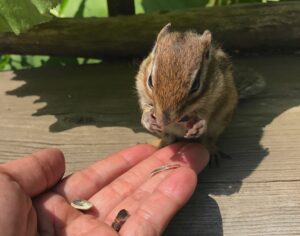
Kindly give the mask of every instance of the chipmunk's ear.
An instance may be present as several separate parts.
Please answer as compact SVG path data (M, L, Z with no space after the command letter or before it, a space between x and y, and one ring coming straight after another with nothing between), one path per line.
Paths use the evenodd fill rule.
M170 32L171 24L172 23L169 23L163 27L158 34L157 39L158 42L160 38L161 38Z
M212 39L212 35L210 31L209 30L205 30L201 36L201 39L204 45L208 47L209 46L210 46Z
M211 56L211 52L209 51L211 51L212 35L210 31L206 30L205 30L201 36L201 40L204 46L205 50L205 58L209 60L210 60Z
M170 32L171 24L172 23L169 23L163 27L158 34L157 37L153 50L152 49L152 54L154 54L156 50L158 42L159 42L159 40Z

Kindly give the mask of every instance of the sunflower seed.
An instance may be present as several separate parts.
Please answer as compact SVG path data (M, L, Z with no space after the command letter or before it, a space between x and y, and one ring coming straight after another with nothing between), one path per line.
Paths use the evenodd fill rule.
M112 226L112 227L115 231L119 232L122 226L128 218L130 216L127 210L123 209L121 210L120 210L116 217L111 226Z
M71 206L77 209L82 210L88 210L92 208L93 206L94 205L90 202L86 200L82 199L76 199L71 202Z

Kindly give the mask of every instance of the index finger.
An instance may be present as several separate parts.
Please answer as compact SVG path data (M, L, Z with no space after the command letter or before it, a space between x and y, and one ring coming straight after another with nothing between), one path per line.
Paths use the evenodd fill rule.
M78 172L77 172L63 180L55 189L55 193L56 192L64 197L69 201L71 201L77 198L89 199L93 195L116 178L140 162L153 154L157 150L152 145L142 144L131 147L127 148L119 152L113 154L107 158L101 160Z

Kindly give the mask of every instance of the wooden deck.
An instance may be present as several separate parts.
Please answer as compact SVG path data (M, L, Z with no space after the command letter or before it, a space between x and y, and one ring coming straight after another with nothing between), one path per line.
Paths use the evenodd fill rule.
M241 103L231 126L222 137L220 144L223 150L232 156L233 160L221 160L221 168L207 169L199 176L199 185L192 199L171 223L165 234L174 236L205 235L239 235L300 235L300 77L300 56L272 56L268 57L235 58L237 64L252 66L264 75L267 81L267 89L263 94L251 100ZM0 73L0 162L11 160L38 149L52 146L60 148L65 153L68 173L79 169L115 151L132 144L153 139L140 125L138 108L133 87L135 73L137 66L130 63L106 64L60 68L56 67L23 71Z

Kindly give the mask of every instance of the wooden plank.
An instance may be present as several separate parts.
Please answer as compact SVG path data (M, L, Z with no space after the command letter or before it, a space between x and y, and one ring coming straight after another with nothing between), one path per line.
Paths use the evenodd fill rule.
M295 178L299 179L298 173L300 166L299 152L300 136L300 128L299 124L300 110L300 81L298 77L300 71L297 65L300 61L299 55L291 58L282 56L280 57L260 57L241 61L254 68L265 76L267 83L267 88L263 94L254 99L241 103L232 124L223 137L221 141L221 145L224 151L231 153L233 160L229 161L223 161L221 168L221 174L218 174L218 170L209 171L207 181L218 179L218 181L251 181L255 182L283 180L292 180ZM238 58L236 64L241 64Z
M116 64L111 66L103 65L72 68L42 69L29 71L9 72L2 72L0 76L1 80L0 93L0 156L3 161L31 152L36 149L51 146L60 148L65 152L68 165L67 172L69 173L124 147L139 142L144 142L152 137L141 128L139 121L139 112L134 91L134 76L136 68L129 64ZM114 99L113 94L117 95Z
M300 229L299 225L300 219L300 181L294 182L253 183L244 183L240 189L239 184L232 183L228 189L228 185L220 183L209 184L201 183L193 197L185 207L176 217L170 225L165 234L165 235L180 236L187 235L196 236L209 235L220 236L224 235L235 236L256 236L261 235L265 236L278 235L300 235Z
M207 169L199 176L199 185L191 201L171 223L165 235L300 235L300 204L299 200L300 166L300 126L299 122L300 112L300 81L298 77L300 73L300 56L269 56L263 57L235 58L235 64L252 66L264 75L267 81L267 87L264 93L251 100L241 103L232 124L220 140L220 145L223 150L232 156L233 160L221 160L219 168ZM66 156L67 164L67 173L80 169L105 156L124 147L153 139L139 124L139 113L134 88L134 78L138 65L128 63L103 64L77 67L55 67L23 71L0 73L0 162L11 160L40 148L52 146L62 149Z

